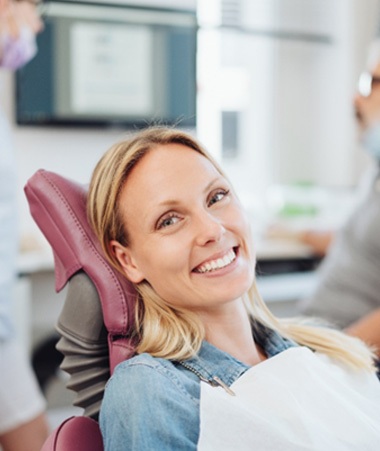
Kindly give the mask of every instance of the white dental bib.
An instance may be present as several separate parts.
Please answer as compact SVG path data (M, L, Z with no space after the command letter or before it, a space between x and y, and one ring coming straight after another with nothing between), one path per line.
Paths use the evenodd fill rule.
M237 396L232 396L220 387L213 387L201 381L200 426L199 451L263 451L298 451L302 450L323 451L380 451L380 383L376 376L367 372L350 370L323 355L315 353L304 347L295 347L287 350L251 368L230 386Z

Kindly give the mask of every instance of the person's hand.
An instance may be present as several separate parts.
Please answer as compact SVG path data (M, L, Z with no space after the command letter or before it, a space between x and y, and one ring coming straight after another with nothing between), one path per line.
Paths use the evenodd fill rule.
M6 30L12 37L17 38L23 26L29 27L32 32L36 34L41 31L43 27L43 23L39 15L35 4L30 1L0 0L0 32Z
M380 358L380 308L374 310L351 325L345 329L346 333L355 337L359 338L369 345L375 348L375 351Z
M316 230L306 230L299 233L299 240L303 243L311 247L316 255L323 257L327 253L332 241L334 237L334 232L331 230L320 231Z
M334 230L294 230L288 227L279 225L271 225L266 232L266 238L271 239L282 239L295 241L310 247L315 255L322 257L327 253L334 236Z

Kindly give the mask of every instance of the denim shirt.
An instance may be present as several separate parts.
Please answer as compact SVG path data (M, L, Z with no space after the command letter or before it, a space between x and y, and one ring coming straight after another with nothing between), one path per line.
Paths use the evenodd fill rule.
M100 425L103 437L105 451L120 451L163 450L167 451L196 450L200 431L200 379L206 380L215 385L215 379L229 386L251 367L204 341L197 355L181 363L151 356L147 354L141 354L119 364L107 385L100 413ZM282 337L277 333L255 322L253 326L253 336L269 358L297 344Z

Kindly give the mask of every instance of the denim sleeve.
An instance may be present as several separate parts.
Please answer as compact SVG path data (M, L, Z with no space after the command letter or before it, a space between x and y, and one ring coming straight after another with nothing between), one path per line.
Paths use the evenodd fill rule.
M185 451L196 450L199 433L199 400L191 396L187 391L181 381L174 373L161 366L149 365L143 363L131 364L125 362L116 368L115 372L107 385L100 413L100 425L103 438L105 451L141 451L146 450Z

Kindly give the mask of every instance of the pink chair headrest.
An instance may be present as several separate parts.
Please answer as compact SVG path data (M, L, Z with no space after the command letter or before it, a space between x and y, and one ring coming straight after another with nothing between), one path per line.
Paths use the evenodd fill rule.
M52 172L39 169L28 181L25 187L25 191L29 204L31 214L53 249L55 264L56 290L60 291L66 284L70 277L80 270L84 270L96 286L102 305L105 326L110 334L127 336L131 334L134 326L134 307L136 300L136 292L133 286L116 270L107 261L101 248L100 244L88 222L86 214L86 201L87 189L81 185Z

